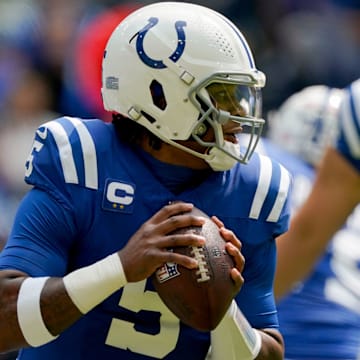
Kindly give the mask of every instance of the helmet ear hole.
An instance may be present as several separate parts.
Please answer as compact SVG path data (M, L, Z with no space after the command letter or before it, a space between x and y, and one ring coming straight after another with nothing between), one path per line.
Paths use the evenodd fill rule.
M150 89L151 95L153 102L153 104L162 110L166 110L167 104L165 96L162 85L156 80L153 80L150 85Z

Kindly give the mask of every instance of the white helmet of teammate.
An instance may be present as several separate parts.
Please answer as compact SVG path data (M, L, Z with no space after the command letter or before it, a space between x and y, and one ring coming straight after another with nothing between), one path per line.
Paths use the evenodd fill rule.
M346 92L341 89L328 87L323 85L309 86L298 92L292 95L281 105L279 109L269 113L269 122L268 137L273 141L290 152L300 157L313 166L317 166L322 157L327 146L333 144L336 139L338 131L337 123L340 104Z
M142 7L131 14L121 22L111 35L105 50L103 62L102 93L105 109L122 114L136 121L164 141L206 160L216 170L225 170L232 167L236 161L246 163L254 150L264 122L261 116L261 89L265 84L265 75L256 69L251 51L242 34L233 23L219 13L200 5L178 2L161 2ZM225 141L221 126L230 120L240 123L244 130L249 129L250 139L245 150L241 152L239 148L229 141ZM208 149L205 154L190 149L176 141L189 139L191 137ZM203 140L202 136L210 126L215 130L215 139L209 142ZM208 93L211 87L214 93Z

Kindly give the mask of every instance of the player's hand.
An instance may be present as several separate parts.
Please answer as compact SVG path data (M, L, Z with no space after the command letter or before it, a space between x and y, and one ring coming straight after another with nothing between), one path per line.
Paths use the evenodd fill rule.
M224 227L224 223L215 216L210 217L218 227L221 234L224 240L227 241L226 246L225 245L227 251L233 258L235 266L231 271L231 276L234 281L239 288L239 291L242 286L244 282L242 275L245 263L245 259L241 252L241 243L234 233L234 232Z
M190 269L196 268L198 264L196 260L187 256L168 251L167 249L179 246L203 246L205 243L205 237L193 233L183 234L170 234L174 231L179 228L191 226L201 226L206 222L204 218L188 214L193 208L193 204L181 202L177 202L165 206L156 213L140 227L136 233L131 237L125 247L118 252L123 266L127 281L132 282L140 281L148 277L159 267L168 262L173 262Z

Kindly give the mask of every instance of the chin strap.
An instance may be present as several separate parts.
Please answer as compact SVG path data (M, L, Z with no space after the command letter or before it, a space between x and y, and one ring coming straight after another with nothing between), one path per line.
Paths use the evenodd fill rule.
M238 161L229 154L236 154L236 155L240 154L240 144L234 144L228 141L225 141L223 147L228 153L227 153L220 149L216 147L212 147L208 154L207 158L205 160L210 166L214 171L223 171L230 170Z

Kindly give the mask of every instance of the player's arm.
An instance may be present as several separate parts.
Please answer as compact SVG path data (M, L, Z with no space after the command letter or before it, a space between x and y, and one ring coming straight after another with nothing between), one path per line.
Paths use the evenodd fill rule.
M235 360L239 359L246 360L279 360L283 359L284 349L284 343L280 332L275 329L253 329L238 307L235 301L233 301L228 311L216 329L211 332L211 348L209 358L211 360L220 360L224 359L231 360Z
M167 235L179 227L198 226L203 225L204 219L190 215L183 214L192 209L192 204L176 203L164 207L146 222L142 226L129 240L126 246L122 249L89 266L78 269L62 277L29 277L25 272L9 269L0 271L0 353L27 346L40 346L53 340L63 331L109 296L128 282L138 281L150 276L163 262L175 262L187 268L194 268L198 266L195 259L163 250L171 246L202 246L206 239L195 234ZM33 235L38 231L34 227L28 212L16 219L21 224L20 228L28 229ZM1 256L16 256L12 251L12 239L9 239L9 246ZM54 212L57 207L53 207L51 212L56 219L60 218L59 213ZM32 215L36 217L42 214L35 211L39 206L34 206ZM46 217L49 223L49 213Z
M40 345L35 343L39 337L43 343L51 341L66 328L80 318L82 314L80 312L70 299L65 289L61 278L49 278L43 287L37 278L31 278L25 273L15 270L1 270L0 276L0 352L3 352L28 346L33 342L33 346ZM19 307L25 311L27 305L23 303L26 299L30 303L36 302L30 314L23 313L24 317L29 316L28 323L25 318L19 319L18 312ZM25 297L19 296L20 289L26 278L29 286L22 287ZM37 284L41 286L41 296L38 294L39 290ZM28 341L24 338L28 335ZM30 336L31 332L34 334Z
M262 360L283 359L284 347L284 343L280 332L275 329L253 329L237 305L235 300L233 300L226 314L216 329L211 332L211 348L209 353L208 360L238 360L236 359L249 360L255 359ZM212 217L213 221L217 224L223 237L227 242L227 251L233 256L236 266L232 270L231 275L234 281L242 285L244 280L241 274L245 264L245 260L241 253L239 255L239 250L241 250L241 243L234 233L230 230L224 228L224 224L216 217Z
M324 251L329 241L337 230L342 226L355 207L360 201L360 174L335 149L329 148L321 164L312 190L307 200L291 221L289 230L277 239L278 255L274 289L276 298L284 296L294 285L309 274L318 258Z

